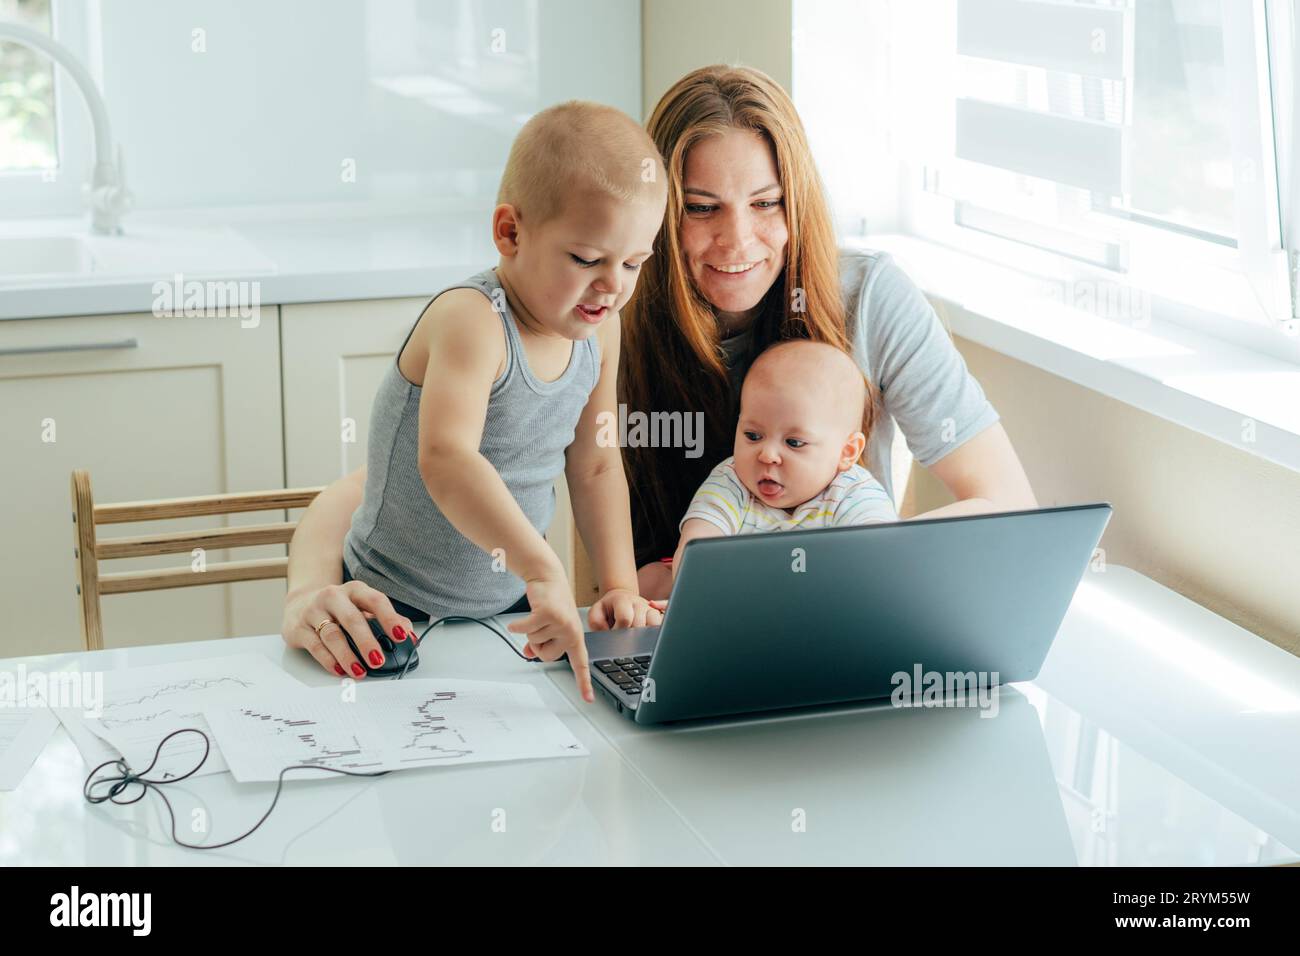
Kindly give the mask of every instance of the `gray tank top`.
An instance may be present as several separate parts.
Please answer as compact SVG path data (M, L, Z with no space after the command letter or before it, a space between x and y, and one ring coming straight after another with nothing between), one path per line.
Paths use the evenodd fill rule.
M418 468L419 405L422 388L407 381L398 368L399 349L378 388L371 416L364 501L353 517L344 545L344 561L353 577L436 618L456 614L483 618L514 605L526 592L523 581L486 553L457 531L431 499ZM577 423L600 374L600 347L596 334L573 344L568 366L560 377L551 383L538 380L530 368L514 318L493 268L444 289L475 288L502 307L497 310L506 332L506 368L491 388L480 450L497 471L534 528L545 535L555 512L555 480L563 473L566 449L573 442Z

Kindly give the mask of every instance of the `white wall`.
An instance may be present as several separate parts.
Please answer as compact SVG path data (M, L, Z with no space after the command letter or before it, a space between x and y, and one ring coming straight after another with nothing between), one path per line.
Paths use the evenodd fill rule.
M793 0L644 0L642 19L642 52L644 63L644 93L643 118L647 119L661 96L683 75L698 67L720 63L749 66L762 70L788 90L791 82L792 49L790 39Z
M641 103L640 6L638 0L229 0L138 0L97 3L92 0L54 0L87 10L91 63L97 59L116 137L124 146L130 185L140 209L349 200L417 201L453 197L493 197L510 142L524 118L543 107L568 98L598 99L638 117ZM43 214L75 214L74 197L43 205ZM343 163L355 159L356 181L344 181ZM76 101L69 104L78 122L86 122Z

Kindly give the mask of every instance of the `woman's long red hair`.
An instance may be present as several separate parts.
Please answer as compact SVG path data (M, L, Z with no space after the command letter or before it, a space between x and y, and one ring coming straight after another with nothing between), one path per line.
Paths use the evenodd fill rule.
M694 287L680 243L679 225L684 212L683 177L687 152L700 140L734 129L756 131L773 149L789 235L783 272L764 298L754 325L753 356L778 339L803 338L825 342L851 353L839 279L838 254L829 207L798 115L787 93L768 76L754 68L718 66L700 68L684 76L660 99L648 123L648 131L666 162L668 197L665 224L643 269L636 292L624 310L618 393L630 412L704 412L704 451L699 458L686 458L682 448L624 447L623 455L630 488L637 565L674 553L678 540L678 523L707 472L732 453L739 408L729 384L715 311ZM869 381L862 428L868 436L873 422L874 390Z

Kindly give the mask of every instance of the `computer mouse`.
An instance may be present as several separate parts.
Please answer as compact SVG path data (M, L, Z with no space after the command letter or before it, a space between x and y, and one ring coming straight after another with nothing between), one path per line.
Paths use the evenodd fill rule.
M418 667L418 656L415 652L415 644L414 635L409 636L405 641L397 642L384 632L378 618L369 618L368 622L374 636L384 655L384 662L378 667L374 667L360 651L351 636L344 632L348 645L356 657L367 669L367 676L394 677L404 672L409 673ZM407 669L407 661L414 656L415 658Z

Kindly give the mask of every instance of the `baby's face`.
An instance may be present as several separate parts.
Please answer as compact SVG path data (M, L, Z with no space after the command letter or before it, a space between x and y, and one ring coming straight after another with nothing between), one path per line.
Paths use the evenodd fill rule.
M856 457L850 439L843 431L843 413L829 407L824 389L814 387L783 386L757 382L746 384L734 448L735 466L742 483L761 500L772 507L792 509L816 496L841 472L852 466Z
M663 218L666 200L619 202L605 196L571 201L565 213L532 230L525 221L520 227L518 250L512 269L518 295L529 312L550 331L573 340L586 339L607 318L623 307L631 296L642 264L650 255Z

